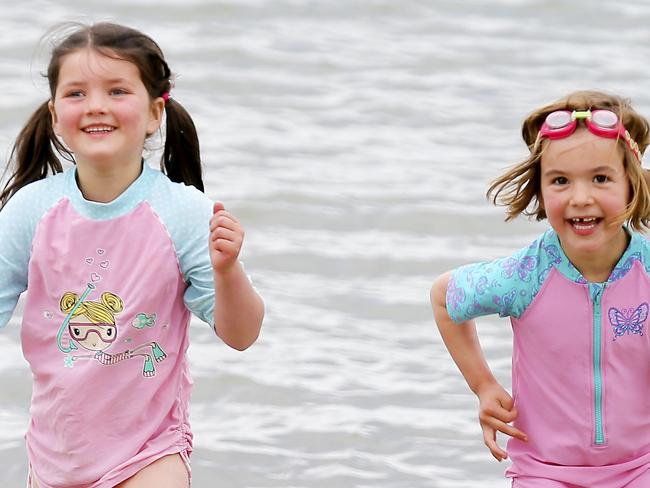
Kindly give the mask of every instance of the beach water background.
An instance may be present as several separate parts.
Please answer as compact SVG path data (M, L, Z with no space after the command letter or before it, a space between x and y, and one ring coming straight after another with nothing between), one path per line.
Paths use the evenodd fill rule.
M172 95L192 113L200 133L208 196L222 201L243 223L247 232L242 259L268 307L262 335L254 346L241 354L220 343L204 323L192 322L189 356L195 382L191 418L195 434L193 461L195 487L257 487L506 488L503 469L484 448L477 418L477 403L447 354L433 322L427 293L435 276L451 267L508 254L531 241L546 225L520 219L505 225L503 209L493 207L483 196L490 180L527 154L518 132L526 113L576 88L597 88L628 96L642 113L650 116L649 5L646 1L473 0L224 0L2 1L0 46L0 153L6 162L14 138L33 109L49 96L42 76L47 60L38 50L40 36L57 22L114 20L143 30L159 42L178 78ZM0 338L0 487L24 487L27 464L23 436L29 419L30 373L20 351L21 304ZM482 343L497 377L509 388L511 331L507 320L490 317L479 322Z

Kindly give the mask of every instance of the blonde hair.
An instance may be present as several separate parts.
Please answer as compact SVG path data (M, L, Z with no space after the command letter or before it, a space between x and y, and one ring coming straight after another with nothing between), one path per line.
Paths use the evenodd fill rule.
M530 156L507 171L492 182L487 192L487 196L494 204L508 206L506 221L512 220L520 214L534 216L538 221L547 218L541 200L541 169L542 145L538 139L538 133L547 115L555 110L585 110L606 109L616 113L623 124L639 147L639 153L642 155L650 142L650 127L648 121L631 107L630 101L621 97L597 91L576 91L552 103L534 111L524 120L522 127L522 136L530 151ZM618 139L624 151L624 169L629 181L630 199L625 211L616 221L622 223L628 221L631 227L636 230L650 229L650 173L643 169L634 152L629 148L624 140Z
M111 324L115 326L115 315L123 310L124 305L122 299L118 296L110 292L104 292L101 296L102 303L90 301L81 302L71 317L75 317L82 315L86 317L93 323ZM61 311L68 314L75 306L79 300L79 296L71 292L66 292L61 299L60 304Z

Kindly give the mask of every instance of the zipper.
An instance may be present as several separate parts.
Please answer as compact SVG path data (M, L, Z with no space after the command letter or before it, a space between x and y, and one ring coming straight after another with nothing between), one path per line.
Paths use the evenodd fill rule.
M603 392L601 354L602 346L602 322L601 299L606 284L594 283L589 283L589 289L593 305L593 351L594 391L595 435L594 437L596 446L605 444L603 428L602 402Z

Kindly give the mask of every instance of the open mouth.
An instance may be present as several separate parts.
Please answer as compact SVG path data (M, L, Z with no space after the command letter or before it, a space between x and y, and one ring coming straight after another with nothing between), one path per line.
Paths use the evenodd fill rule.
M573 226L573 228L579 231L587 231L592 229L596 227L596 225L603 219L596 217L584 217L582 218L574 218L568 219L569 223Z

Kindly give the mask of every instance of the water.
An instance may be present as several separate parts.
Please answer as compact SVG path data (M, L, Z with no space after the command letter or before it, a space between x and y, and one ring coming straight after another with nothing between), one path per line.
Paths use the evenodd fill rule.
M43 57L34 54L40 36L56 22L67 20L114 20L146 31L160 43L179 79L172 95L192 112L201 136L208 195L220 199L244 222L247 233L243 258L268 306L262 337L249 351L239 353L218 342L204 324L193 322L190 360L196 383L191 416L195 432L194 473L197 487L269 487L496 488L510 486L502 476L505 466L494 461L482 443L475 400L452 363L436 331L428 301L429 286L439 273L466 262L494 258L525 245L545 228L524 220L503 224L503 212L484 201L486 186L502 169L526 156L519 134L520 122L530 110L577 88L598 88L628 96L642 113L650 115L647 29L650 5L640 0L618 3L591 1L326 0L132 1L27 0L2 9L0 47L0 148L5 159L24 119L48 96L42 79ZM30 376L18 344L20 307L0 338L0 427L1 486L22 487L27 462L22 437L28 421ZM511 334L508 322L490 317L480 322L481 340L497 378L509 387Z

